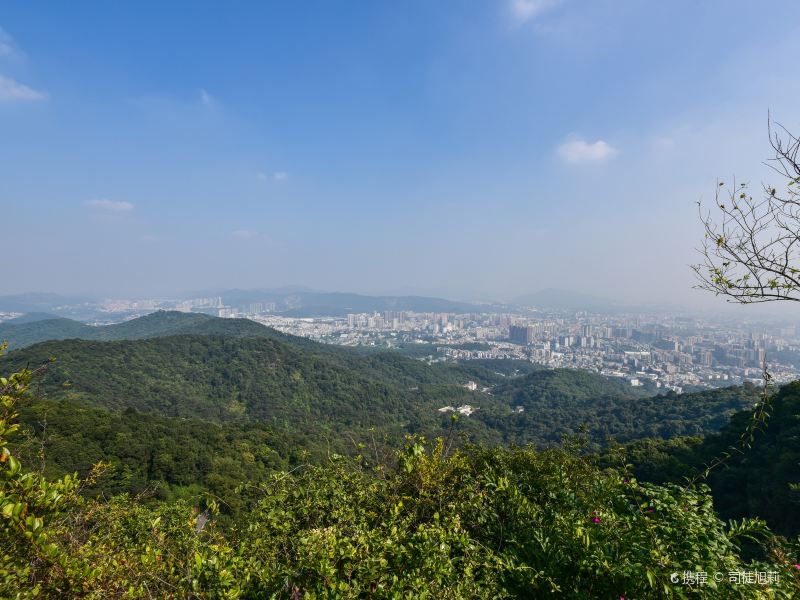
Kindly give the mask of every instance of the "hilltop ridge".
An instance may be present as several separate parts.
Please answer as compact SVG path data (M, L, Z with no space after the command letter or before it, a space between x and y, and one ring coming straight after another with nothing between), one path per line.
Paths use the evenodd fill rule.
M176 311L157 311L147 315L115 324L94 326L70 319L57 317L30 320L23 317L0 324L0 340L8 341L10 349L26 347L39 342L52 340L75 339L107 341L148 338L184 334L213 334L237 337L258 336L285 336L268 327L247 319L223 319L200 313L188 313Z

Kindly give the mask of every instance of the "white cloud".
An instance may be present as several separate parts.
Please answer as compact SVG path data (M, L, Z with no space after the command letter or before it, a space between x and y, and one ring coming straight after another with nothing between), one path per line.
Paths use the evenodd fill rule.
M38 100L46 99L46 94L36 90L26 85L17 82L10 78L0 74L0 100L19 100L23 101Z
M521 24L525 23L538 16L561 2L558 0L510 0L509 5L509 12L514 20Z
M132 203L124 201L116 201L105 199L87 201L87 205L95 209L116 212L126 212L131 211L135 208Z
M258 235L257 232L250 230L236 230L232 232L232 236L237 239L246 240L253 239Z
M602 140L598 140L592 143L582 140L573 140L560 145L557 150L558 155L565 161L569 163L596 162L601 162L610 158L616 154L617 150L606 142Z
M1 27L0 30L0 57L6 56L10 56L15 53L14 44L11 36L6 33Z
M201 88L199 91L200 93L200 99L202 104L207 107L211 107L215 105L215 100L212 95L205 90Z
M288 177L288 173L284 171L276 171L269 175L263 172L257 172L256 177L260 180L265 181L269 179L276 181L285 181Z

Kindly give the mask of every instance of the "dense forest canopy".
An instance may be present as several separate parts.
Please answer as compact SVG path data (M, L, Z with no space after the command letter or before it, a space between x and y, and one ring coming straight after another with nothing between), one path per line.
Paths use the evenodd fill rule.
M366 466L363 455L348 459L333 454L317 466L309 463L265 475L260 482L245 481L240 490L246 503L232 521L219 520L219 499L208 495L200 508L192 499L153 503L138 496L86 497L77 478L47 479L4 447L0 469L0 593L17 597L167 597L177 595L202 598L323 597L561 597L568 598L693 597L792 598L798 587L797 548L774 536L759 519L725 523L717 517L705 488L639 483L624 466L602 469L573 450L481 449L449 450L446 438L432 444L411 436L390 462ZM1 381L0 444L14 434L17 403L27 401L32 372L23 370ZM675 576L695 568L713 574L709 584L676 586ZM765 582L716 580L714 573L762 572ZM103 477L104 465L98 465L83 484L91 486ZM744 558L743 543L757 543L758 557Z

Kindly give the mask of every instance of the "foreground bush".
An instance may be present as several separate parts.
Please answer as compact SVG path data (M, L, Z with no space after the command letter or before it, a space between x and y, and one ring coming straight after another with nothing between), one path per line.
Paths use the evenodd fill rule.
M622 471L602 470L585 458L567 450L475 449L448 453L442 441L432 444L411 437L392 469L366 468L361 461L333 456L327 464L273 474L266 481L241 489L252 505L235 524L223 530L215 525L213 501L203 513L185 502L150 505L123 495L104 501L81 499L77 477L52 482L24 468L5 445L15 428L14 404L24 396L32 374L26 370L0 382L2 393L0 507L0 597L187 598L395 598L489 598L520 597L590 598L792 598L799 589L796 547L773 536L762 522L755 520L725 524L715 514L707 490L640 483ZM757 541L763 559L747 562L741 557L741 541ZM753 582L731 583L729 573L754 572ZM708 581L692 583L685 575L706 572ZM758 582L755 573L770 574L771 581ZM723 581L714 581L714 573L724 574Z

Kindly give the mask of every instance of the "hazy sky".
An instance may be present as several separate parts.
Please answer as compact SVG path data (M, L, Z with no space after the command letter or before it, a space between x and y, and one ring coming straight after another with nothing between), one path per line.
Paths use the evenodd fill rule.
M0 293L35 291L140 296L214 287L275 287L288 284L369 293L418 293L497 300L551 286L643 301L694 302L704 294L693 290L689 267L701 236L695 201L713 197L716 178L738 177L758 184L765 176L767 110L794 131L800 131L800 2L732 1L537 0L420 2L6 2L0 5L0 210L3 263Z

